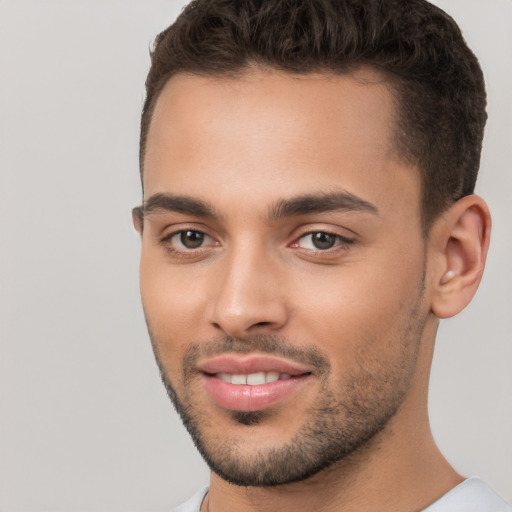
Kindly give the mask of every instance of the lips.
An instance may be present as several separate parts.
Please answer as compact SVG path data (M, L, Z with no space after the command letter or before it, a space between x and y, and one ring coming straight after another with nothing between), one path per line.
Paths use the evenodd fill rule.
M261 410L277 404L296 392L311 378L311 370L303 365L273 357L256 355L243 356L232 354L227 354L208 360L199 365L199 369L202 370L205 387L213 401L225 409L241 411L252 411Z

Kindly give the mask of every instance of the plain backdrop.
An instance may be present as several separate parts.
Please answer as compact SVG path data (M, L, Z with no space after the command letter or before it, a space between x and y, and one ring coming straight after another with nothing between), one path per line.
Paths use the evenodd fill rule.
M4 512L169 511L207 482L208 473L171 406L160 381L147 336L138 293L139 241L131 226L130 209L140 202L137 154L139 118L149 60L148 50L155 35L173 21L184 2L167 0L0 0L0 338L0 509ZM455 17L482 64L487 80L490 117L486 134L478 192L488 200L495 222L487 270L477 297L462 315L441 325L432 373L430 408L434 433L444 453L462 474L483 476L506 500L512 500L512 264L512 0L438 0L438 4Z

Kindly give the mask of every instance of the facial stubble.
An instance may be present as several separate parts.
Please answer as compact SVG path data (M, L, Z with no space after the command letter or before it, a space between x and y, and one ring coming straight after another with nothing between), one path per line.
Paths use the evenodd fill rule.
M317 349L300 349L284 339L276 336L261 335L240 339L225 337L194 345L188 349L183 361L182 397L178 392L163 364L157 348L164 343L149 330L156 358L164 385L173 404L199 451L212 471L228 482L241 486L278 486L304 480L359 451L381 432L398 410L406 397L415 371L418 352L427 315L421 313L424 290L424 277L419 295L400 331L398 339L393 341L400 345L398 356L392 361L383 361L370 351L357 359L359 365L334 383L328 357ZM201 408L195 385L200 376L195 369L198 358L205 355L205 346L208 356L227 352L243 354L253 352L284 356L315 367L319 385L318 400L304 414L305 421L290 440L279 446L257 449L246 455L242 454L245 438L251 435L250 429L256 428L272 415L272 411L226 411L234 425L247 430L246 435L229 438L224 431L208 435L209 430L215 431L214 420ZM364 346L375 346L376 340L364 340Z

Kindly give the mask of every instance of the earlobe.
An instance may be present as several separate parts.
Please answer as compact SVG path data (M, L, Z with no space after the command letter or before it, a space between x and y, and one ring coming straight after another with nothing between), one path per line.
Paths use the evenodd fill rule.
M481 280L485 264L490 239L491 221L489 210L484 200L478 196L473 195L462 198L440 217L434 230L435 241L434 246L437 253L435 258L436 264L433 278L432 311L438 318L448 318L457 314L467 306L475 294Z
M143 227L143 216L142 207L136 207L132 209L132 219L135 230L141 235L142 235Z

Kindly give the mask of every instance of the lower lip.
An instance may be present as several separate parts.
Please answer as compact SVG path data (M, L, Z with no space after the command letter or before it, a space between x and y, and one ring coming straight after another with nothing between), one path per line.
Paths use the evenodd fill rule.
M272 406L280 402L295 392L304 385L311 375L308 374L292 377L288 379L260 385L237 385L226 382L215 376L204 374L204 380L206 388L211 397L217 404L226 409L241 411L253 411L262 410Z

